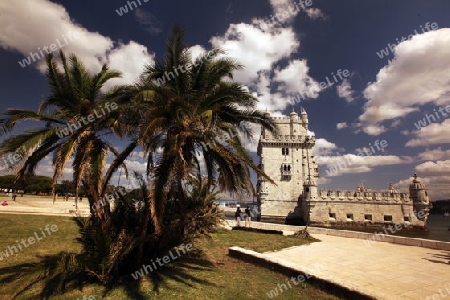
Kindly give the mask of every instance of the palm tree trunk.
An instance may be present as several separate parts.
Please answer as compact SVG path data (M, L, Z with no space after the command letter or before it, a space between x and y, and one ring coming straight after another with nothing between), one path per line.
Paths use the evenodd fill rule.
M138 250L137 257L135 261L134 261L136 269L140 267L143 262L144 249L146 237L147 236L149 220L151 215L150 208L151 195L145 195L146 198L144 210L142 231L139 239L140 243ZM145 192L148 193L148 191Z

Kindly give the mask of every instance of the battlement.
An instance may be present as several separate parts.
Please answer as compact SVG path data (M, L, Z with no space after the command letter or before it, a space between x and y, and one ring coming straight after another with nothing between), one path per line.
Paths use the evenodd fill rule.
M270 117L271 120L286 120L290 121L290 117L288 116L282 116L280 117Z
M396 204L403 203L408 203L412 202L410 197L408 193L394 193L386 191L386 192L359 191L348 191L350 190L343 191L319 190L318 195L316 201L334 201L338 202L340 201L367 202L390 203Z
M307 142L311 143L315 143L315 136L310 136L310 137L302 135L286 135L280 134L275 136L269 135L265 136L267 137L261 136L260 140L262 143L267 142L283 142L288 141L305 143Z

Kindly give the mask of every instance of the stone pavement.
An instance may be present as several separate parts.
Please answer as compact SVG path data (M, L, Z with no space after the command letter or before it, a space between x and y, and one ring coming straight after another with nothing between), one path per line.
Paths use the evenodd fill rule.
M263 254L268 259L286 262L290 267L294 265L296 270L312 275L326 281L331 282L379 299L450 299L450 251L430 249L421 247L400 245L383 242L375 242L368 245L361 239L340 237L313 233L313 237L322 240L305 246L300 246Z
M0 202L7 201L9 206L0 206L0 213L11 213L28 214L51 215L70 216L74 216L76 211L73 196L67 202L61 197L57 198L54 204L52 197L43 197L26 195L23 197L17 196L16 201L12 201L10 197L0 197ZM78 209L77 213L81 215L89 215L89 204L85 197L82 202L78 202Z

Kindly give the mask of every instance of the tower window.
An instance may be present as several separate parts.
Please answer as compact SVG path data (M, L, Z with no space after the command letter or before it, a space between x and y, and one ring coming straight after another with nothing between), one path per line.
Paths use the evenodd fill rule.
M284 175L290 175L291 169L291 165L286 163L283 163L281 167L281 170Z
M387 222L392 222L393 220L392 215L384 215L384 221Z
M289 148L282 148L282 155L289 155Z
M291 178L291 165L287 163L283 163L281 166L281 172L282 180L290 180Z

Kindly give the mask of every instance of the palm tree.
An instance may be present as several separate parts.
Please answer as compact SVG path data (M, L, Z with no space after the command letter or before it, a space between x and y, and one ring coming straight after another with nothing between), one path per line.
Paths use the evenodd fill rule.
M186 200L183 191L183 184L193 169L193 163L199 165L203 160L201 172L207 175L209 187L215 179L220 191L237 192L243 190L255 193L250 178L250 169L271 181L254 163L242 143L239 132L248 138L252 137L251 124L261 125L270 130L275 130L274 124L262 112L255 110L257 100L239 84L232 81L234 72L242 67L232 60L222 56L225 52L219 49L214 49L192 61L189 49L183 43L184 31L177 27L168 41L166 56L163 61L147 66L138 87L146 96L138 103L143 106L142 122L138 130L138 142L148 155L148 166L155 178L155 189L151 212L157 232L161 231L165 205L170 200L179 201L180 211L186 207ZM158 82L164 75L167 79L165 83Z
M189 50L183 43L184 32L177 27L168 42L168 48L165 60L148 67L136 86L116 88L104 94L100 90L108 80L119 76L118 72L110 71L106 65L96 75L90 75L74 55L68 60L60 53L63 69L59 70L52 55L47 56L48 78L52 94L36 111L10 109L6 112L5 128L8 132L19 122L29 120L45 122L45 126L8 138L0 146L0 155L19 151L24 158L18 173L19 177L34 171L41 160L53 154L53 187L61 176L65 166L72 160L73 180L76 189L84 185L91 207L91 218L79 223L81 235L79 241L83 246L82 254L76 255L80 274L95 275L102 284L111 286L141 266L183 242L191 235L209 233L221 218L217 209L213 204L215 195L214 186L219 191L255 193L250 178L250 169L272 182L270 178L255 165L244 147L240 134L252 138L251 124L262 126L270 130L275 130L274 124L255 108L257 100L241 86L233 81L232 73L242 67L232 60L221 57L224 53L221 49L214 49L192 61ZM124 161L138 145L144 150L147 160L147 177L139 180L142 192L141 205L136 205L121 195L114 209L110 211L109 204L99 205L113 174L122 166L127 173ZM78 120L106 107L107 102L115 104L119 107L80 125ZM113 134L121 138L131 138L131 142L119 154L108 138ZM53 274L54 278L75 278L72 270L61 270L61 276ZM152 81L166 74L175 72L171 79L162 84ZM105 166L108 155L114 157L109 168ZM72 124L79 124L70 131L66 128Z
M84 183L91 207L91 212L103 220L107 219L109 205L93 205L100 201L103 196L110 178L116 169L121 166L124 160L135 147L135 143L131 143L120 155L105 137L113 133L121 136L128 133L128 128L118 121L120 107L127 104L130 98L126 88L116 88L109 92L101 92L102 88L108 80L120 77L120 72L110 70L106 64L97 74L91 75L75 55L71 55L68 61L61 50L60 57L63 68L62 72L58 67L57 61L51 53L47 57L47 77L50 88L50 94L37 111L18 109L10 109L5 113L7 117L4 123L6 131L10 132L17 123L30 120L44 122L44 126L30 129L21 134L9 137L0 144L0 155L19 152L23 158L17 173L18 178L34 172L39 163L50 154L53 156L53 191L54 197L58 179L62 176L65 167L72 159L73 178L77 197L80 186ZM107 156L111 155L115 158L108 171L104 174Z

